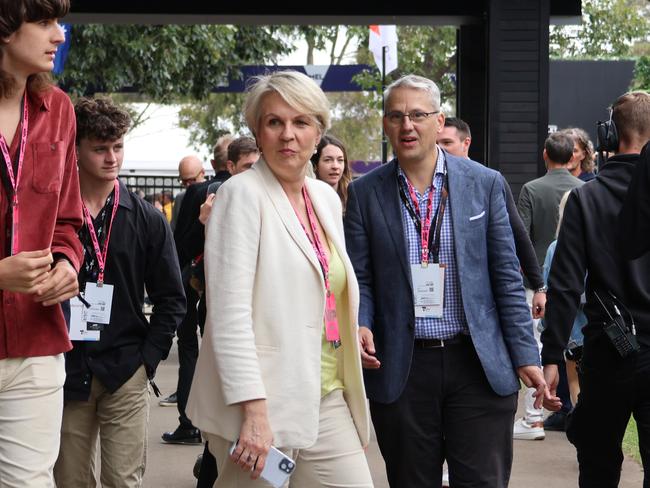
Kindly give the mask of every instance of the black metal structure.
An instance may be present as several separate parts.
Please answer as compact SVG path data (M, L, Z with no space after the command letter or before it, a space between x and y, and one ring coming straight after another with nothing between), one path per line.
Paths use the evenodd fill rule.
M516 195L523 183L545 173L540 149L548 130L549 77L548 30L551 19L566 17L577 20L581 14L581 0L457 0L453 2L404 2L368 0L332 0L326 4L300 2L260 3L251 14L250 4L239 2L206 2L202 0L139 0L115 0L109 3L92 0L72 0L72 12L66 20L75 23L151 23L294 24L372 24L459 25L457 114L471 124L473 134L472 157L502 172L510 182ZM436 49L424 45L423 49Z
M560 129L570 126L583 128L591 135L592 142L596 143L596 122L608 119L609 115L608 107L621 95L629 90L633 80L635 61L631 60L607 61L575 61L551 60L550 64L549 105L549 124Z
M135 192L140 194L140 196L153 197L160 196L164 192L168 192L175 196L183 190L177 178L169 175L138 175L127 173L123 173L118 176L131 192Z

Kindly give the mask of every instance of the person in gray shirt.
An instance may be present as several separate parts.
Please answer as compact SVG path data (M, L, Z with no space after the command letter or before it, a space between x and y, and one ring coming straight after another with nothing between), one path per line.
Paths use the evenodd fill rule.
M532 241L540 266L542 266L549 245L555 238L555 232L557 227L559 203L564 193L584 184L581 180L571 175L566 165L571 158L573 149L573 140L567 133L557 132L550 135L546 140L544 146L543 156L547 169L546 175L526 183L520 193L517 206L521 217Z

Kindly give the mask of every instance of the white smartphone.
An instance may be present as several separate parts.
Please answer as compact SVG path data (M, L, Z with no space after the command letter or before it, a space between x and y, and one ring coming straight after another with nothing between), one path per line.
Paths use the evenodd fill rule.
M262 471L260 476L273 486L275 488L281 488L285 483L295 469L295 462L290 458L276 448L271 446L267 456L264 469ZM231 447L229 452L232 454L237 445L238 441L235 441Z

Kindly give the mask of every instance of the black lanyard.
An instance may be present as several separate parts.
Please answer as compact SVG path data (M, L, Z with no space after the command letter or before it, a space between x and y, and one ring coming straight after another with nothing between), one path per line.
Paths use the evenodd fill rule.
M432 226L436 231L429 234L429 238L428 247L433 258L433 263L439 263L440 244L441 238L441 232L443 220L449 193L448 186L448 176L446 170L443 176L443 184L440 199L433 219ZM399 177L399 170L398 173L398 184L400 197L405 206L417 229L419 235L421 230L421 218L415 210L412 203L407 195L407 191L404 180ZM429 191L434 191L433 182Z

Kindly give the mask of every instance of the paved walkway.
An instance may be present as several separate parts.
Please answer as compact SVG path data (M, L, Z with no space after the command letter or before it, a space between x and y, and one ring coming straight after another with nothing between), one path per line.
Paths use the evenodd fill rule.
M575 460L575 450L562 433L548 432L545 441L515 441L515 453L510 488L573 488L577 486L577 464ZM146 475L144 484L145 488L193 488L197 485L192 473L192 468L197 455L202 452L202 447L192 446L167 445L161 442L160 436L164 430L174 430L178 424L176 408L160 407L156 399L152 396L149 431L149 443ZM169 359L161 364L158 370L156 381L165 396L175 390L177 375L177 361L176 348L174 344ZM388 488L383 462L375 442L368 448L368 457L376 488ZM620 488L636 488L642 486L643 472L639 465L631 460L625 459Z

